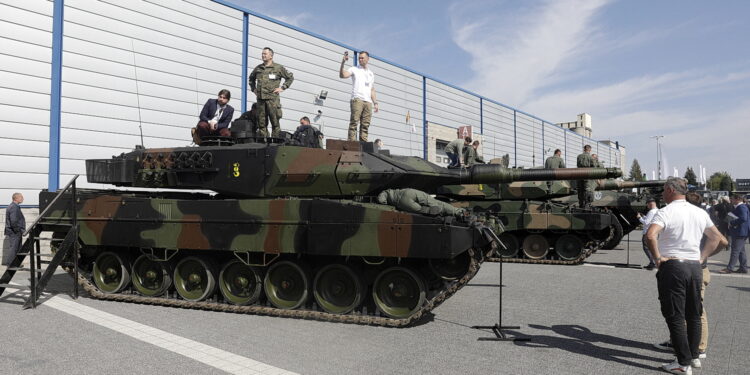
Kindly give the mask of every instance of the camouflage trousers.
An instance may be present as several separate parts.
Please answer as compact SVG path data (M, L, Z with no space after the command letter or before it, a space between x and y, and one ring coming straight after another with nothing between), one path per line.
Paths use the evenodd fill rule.
M587 182L589 180L582 180L577 182L577 191L579 203L579 207L586 207L590 206L593 201L593 186Z
M357 141L357 124L359 121L359 140L366 142L368 138L368 130L372 115L372 103L364 101L360 99L352 99L350 103L350 108L351 110L348 134L348 141Z
M268 128L269 119L272 126L272 132L270 136L275 137L279 137L281 131L279 121L282 117L282 111L279 97L272 99L258 99L256 105L258 116L258 130L259 136L265 137L269 137Z

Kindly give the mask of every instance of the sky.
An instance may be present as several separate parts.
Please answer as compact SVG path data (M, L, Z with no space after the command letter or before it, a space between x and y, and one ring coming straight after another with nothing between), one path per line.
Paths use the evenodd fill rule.
M354 47L482 95L554 123L574 121L577 114L585 112L592 115L593 139L618 141L626 147L627 163L624 172L628 173L633 159L637 159L648 178L656 167L656 140L650 137L660 135L664 161L670 175L675 167L682 176L687 168L705 167L708 176L717 171L728 171L733 178L750 178L750 20L750 0L726 0L714 2L695 0L639 0L399 1L385 0L364 3L335 1L281 1L229 0L236 4Z

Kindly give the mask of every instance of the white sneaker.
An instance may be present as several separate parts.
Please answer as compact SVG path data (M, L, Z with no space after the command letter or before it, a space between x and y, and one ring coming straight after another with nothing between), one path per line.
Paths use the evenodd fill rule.
M688 375L692 375L692 367L690 366L684 366L680 365L678 361L676 359L674 362L665 364L662 365L662 368L667 371L674 374Z
M706 359L707 357L707 356L706 352L699 352L699 357L697 358L702 359Z
M700 359L692 359L691 362L691 367L696 368L701 368L701 363Z

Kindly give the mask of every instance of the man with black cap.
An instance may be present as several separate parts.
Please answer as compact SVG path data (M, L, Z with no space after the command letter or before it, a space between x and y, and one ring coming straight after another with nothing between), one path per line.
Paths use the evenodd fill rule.
M643 249L646 255L649 262L644 268L648 270L652 270L655 266L655 262L654 262L649 249L648 244L646 240L646 234L655 214L658 212L658 209L654 198L648 198L647 203L648 213L644 216L638 213L638 217L641 223L643 228L643 232L642 241Z

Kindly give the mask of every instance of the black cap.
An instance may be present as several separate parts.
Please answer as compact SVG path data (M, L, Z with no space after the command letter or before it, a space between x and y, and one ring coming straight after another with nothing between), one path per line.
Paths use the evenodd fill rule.
M647 201L647 203L655 202L657 201L653 198L648 198Z

